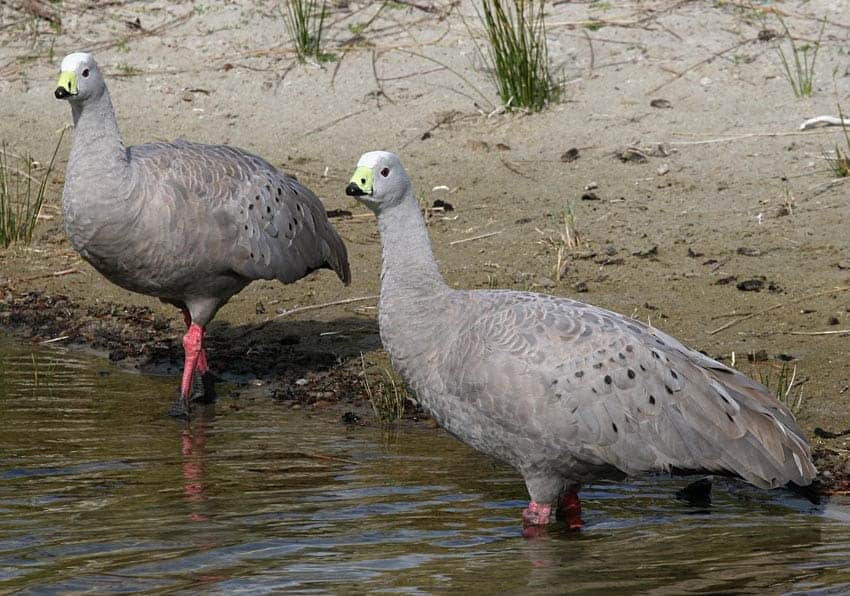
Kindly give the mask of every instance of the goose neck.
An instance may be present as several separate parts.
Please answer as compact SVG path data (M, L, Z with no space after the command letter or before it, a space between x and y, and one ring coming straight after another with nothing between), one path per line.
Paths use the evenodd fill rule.
M118 128L114 111L108 90L104 89L102 93L80 104L72 104L72 113L75 127L73 144L69 158L69 169L95 169L100 172L112 172L119 175L128 166L126 150Z
M382 246L382 294L405 294L411 299L421 298L425 299L448 289L439 271L433 252L430 240L420 208L411 191L409 190L401 202L383 211L378 217Z

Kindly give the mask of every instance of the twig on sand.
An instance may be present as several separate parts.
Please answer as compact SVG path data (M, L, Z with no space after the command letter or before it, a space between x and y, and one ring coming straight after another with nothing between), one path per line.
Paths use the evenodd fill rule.
M822 126L850 126L850 118L844 118L833 116L827 116L825 115L812 118L806 120L800 125L799 130L806 130Z
M378 299L379 295L367 296L340 300L314 305L309 305L286 310L270 318L267 322L294 314L295 313L316 310L326 308L332 306L342 305L357 302L369 300Z
M64 340L69 339L69 336L65 335L61 336L60 336L50 339L41 341L40 343L44 345L45 344L49 344L57 342Z
M78 273L80 273L80 270L73 268L69 268L69 269L43 274L32 276L18 280L21 282L26 282L44 278L57 277Z
M734 325L754 317L771 311L781 307L784 304L777 304L765 309L750 314L730 321L720 327L708 332L708 335L713 335L722 331Z
M689 72L699 67L712 61L721 56L756 40L755 38L747 38L729 47L714 53L707 57L687 67L672 78L658 85L646 92L646 95L652 95L664 87L676 81Z
M831 180L825 182L819 183L809 188L809 192L813 192L813 196L819 195L835 186L846 183L850 178L839 178Z
M403 149L416 140L424 140L430 137L432 133L441 127L452 123L461 116L460 112L453 110L449 110L444 112L438 116L434 124L422 134L416 137L414 137L405 142L401 147Z
M709 319L714 320L723 319L737 317L746 316L752 314L749 312L736 312L732 312L713 316Z
M24 177L37 184L40 184L41 181L22 170L15 168L7 166L0 166L7 171L21 177Z
M395 0L396 4L402 5L417 9L421 11L434 14L440 12L440 9L435 6L431 6L418 3L407 0Z
M502 233L504 231L502 230L494 232L488 233L472 237L456 240L449 243L450 246L477 240L483 239L497 235Z
M509 163L508 161L503 158L499 158L503 166L513 173L521 177L531 180L534 179L525 174L514 166Z
M358 115L367 111L367 107L362 109L348 113L329 122L321 125L306 132L301 136L309 136L316 133L321 132L332 127L341 122L345 120Z
M90 46L89 50L98 51L108 49L127 43L128 40L145 36L155 36L161 34L167 30L178 26L188 21L196 14L194 9L192 9L170 20L149 29L138 29L126 36L116 37L112 39Z
M61 19L51 7L49 3L35 0L26 0L20 5L20 10L35 17L45 20L55 25L61 25Z
M333 306L342 305L369 300L379 299L379 295L371 295L334 301L330 302L293 308L279 313L263 321L256 325L250 327L234 338L241 338L248 334L262 329L275 320L281 318L297 313L321 309Z
M772 137L796 136L812 134L798 131L785 132L749 133L745 133L723 137L691 141L665 141L664 143L671 145L676 145L685 146L710 144L736 141L750 138L765 137ZM651 141L650 145L662 144L662 141Z
M844 329L840 330L813 331L791 331L787 334L794 335L818 336L837 335L846 335L850 334L850 329Z
M380 97L382 96L392 104L396 104L385 92L382 80L379 76L377 70L377 65L378 55L375 49L372 49L370 53L371 55L371 66L373 75L377 88L373 93L378 110L381 108L380 101Z
M595 64L595 54L591 37L588 33L586 27L581 30L584 35L587 41L589 48L589 61L588 70L591 74L593 72Z
M732 320L718 328L708 332L708 335L713 335L729 328L739 323L772 311L782 307L799 303L813 298L842 292L850 290L850 286L841 286L830 289L808 294L790 301L776 304L766 308Z
M594 18L588 18L590 19L557 21L551 23L547 23L546 28L551 29L559 27L564 27L573 29L578 28L585 28L589 26L626 27L638 27L642 22L642 20L613 20Z

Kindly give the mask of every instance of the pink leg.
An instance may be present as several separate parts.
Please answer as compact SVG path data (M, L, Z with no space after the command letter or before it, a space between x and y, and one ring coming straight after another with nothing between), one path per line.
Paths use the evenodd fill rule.
M534 501L530 501L527 508L523 512L523 536L527 538L536 537L545 533L545 529L549 521L551 513L551 505L541 504Z
M198 364L200 356L203 351L203 341L204 329L196 324L192 323L189 328L183 339L183 343L185 355L184 366L181 387L181 396L187 408L191 393L193 376Z
M206 351L202 344L196 365L196 371L202 374L208 372L209 370Z
M571 489L568 493L562 496L559 502L558 513L563 515L567 525L570 530L577 530L582 528L584 524L581 518L581 503L577 491Z
M208 361L206 352L203 346L203 335L202 340L201 350L197 360L196 371L202 374L209 371ZM186 308L181 309L186 327L189 329L192 324L192 320L190 312Z

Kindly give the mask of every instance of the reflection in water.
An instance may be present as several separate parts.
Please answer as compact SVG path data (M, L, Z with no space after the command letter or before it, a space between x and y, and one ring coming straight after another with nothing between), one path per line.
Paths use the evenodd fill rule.
M370 428L349 428L331 420L285 409L270 399L255 399L236 409L224 407L185 426L160 414L172 395L172 380L124 374L98 361L72 352L40 351L36 383L30 352L0 341L0 521L0 592L24 589L36 592L147 590L360 591L585 592L675 594L690 592L841 592L850 590L850 508L847 501L835 500L819 510L783 492L766 493L729 481L716 486L711 509L692 509L673 499L682 482L651 478L632 484L599 484L583 493L585 530L579 533L553 528L539 541L520 538L519 514L525 503L524 485L514 472L488 460L438 431L402 428L395 439Z
M182 466L184 483L183 487L185 495L189 503L201 505L206 499L204 493L205 489L204 476L206 436L207 429L205 423L201 422L191 426L187 425L182 431L182 450L183 462ZM207 515L199 510L193 510L189 515L189 519L193 521L204 521L208 519Z

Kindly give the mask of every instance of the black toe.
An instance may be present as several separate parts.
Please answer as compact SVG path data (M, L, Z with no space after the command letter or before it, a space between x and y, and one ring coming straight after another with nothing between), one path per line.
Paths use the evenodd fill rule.
M190 414L186 401L182 396L178 396L178 398L173 402L168 411L168 415L174 418L186 420L189 420Z

